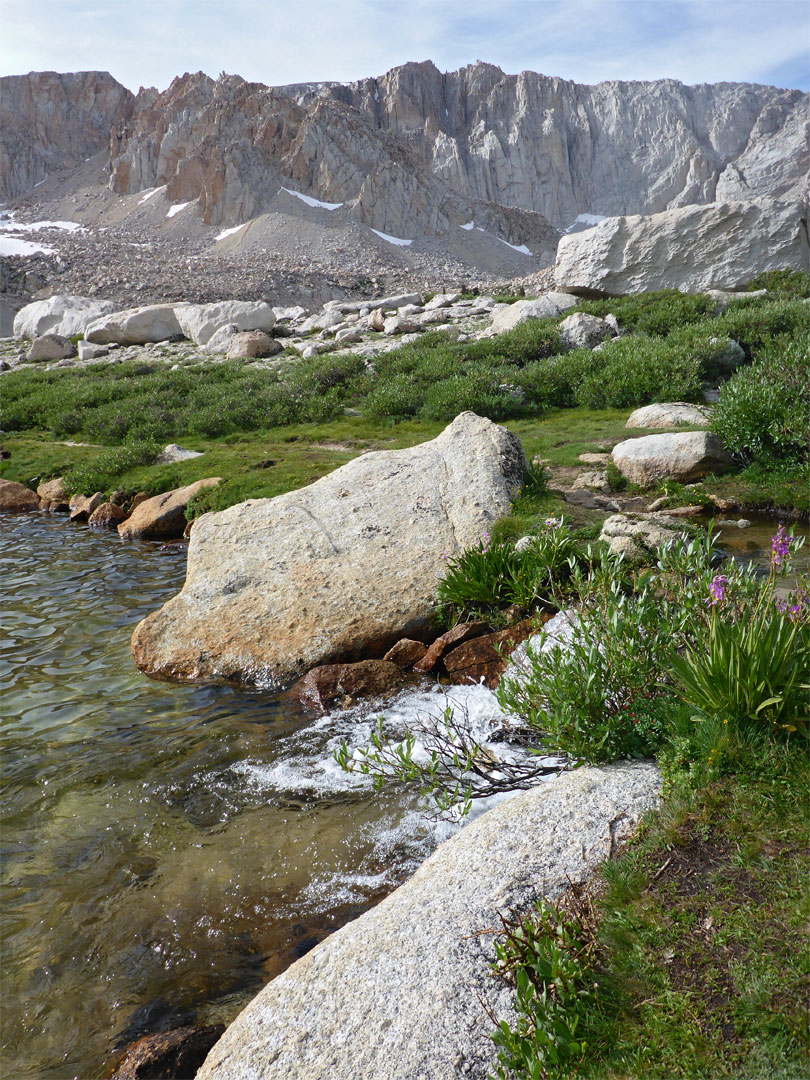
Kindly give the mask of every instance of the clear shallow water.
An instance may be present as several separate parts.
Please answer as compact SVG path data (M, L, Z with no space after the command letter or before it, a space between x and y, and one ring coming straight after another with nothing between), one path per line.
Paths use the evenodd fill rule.
M188 687L150 681L135 671L128 645L133 624L179 589L185 574L185 548L131 543L44 515L0 515L4 643L0 665L0 749L3 783L0 876L3 929L3 1009L1 1075L19 1080L103 1077L120 1054L115 1050L146 1032L187 1022L229 1021L261 986L329 932L363 911L402 881L453 827L429 823L412 797L400 792L373 795L367 782L338 770L331 753L344 737L354 744L366 743L377 713L350 711L313 721L274 696L218 687ZM465 709L480 740L503 721L492 696L483 686L450 689L450 702ZM438 693L410 693L385 710L392 734L420 714L441 712L447 698ZM758 521L755 530L723 529L723 542L752 557L769 545L775 523Z
M3 1054L0 1074L18 1079L100 1078L118 1056L116 1048L149 1031L187 1021L230 1020L259 988L322 937L375 902L403 880L452 827L431 824L407 793L373 795L367 782L340 772L331 753L343 737L362 743L375 719L356 711L312 721L276 697L220 687L188 687L150 681L135 671L128 645L133 625L180 588L185 572L185 548L127 543L47 515L5 515L0 522L5 643L1 662L3 815L0 873L3 925ZM488 690L474 687L452 691L485 732L498 711ZM442 699L412 694L391 711L393 729Z
M718 547L723 553L739 559L752 561L763 574L768 572L771 554L771 541L781 522L776 518L752 514L746 516L751 523L748 527L740 529L732 520L722 518L715 522L715 529L719 534ZM795 587L798 575L810 572L810 530L806 524L787 521L784 527L797 538L804 538L804 545L791 559L794 572L780 579L779 584L787 588ZM720 524L721 520L729 523Z

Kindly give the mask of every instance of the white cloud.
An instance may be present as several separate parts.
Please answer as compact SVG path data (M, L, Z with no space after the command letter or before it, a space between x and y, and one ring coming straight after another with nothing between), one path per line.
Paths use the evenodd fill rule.
M75 0L0 0L0 72L11 74L30 70L105 69L134 90L143 83L164 89L175 75L202 69L215 77L222 69L268 85L304 81L349 80L379 74L405 61L433 59L441 70L451 70L482 58L513 72L530 69L587 83L609 78L634 79L672 77L688 83L723 81L765 81L808 88L810 67L805 46L807 23L806 0L504 0L498 7L489 0L413 0L405 5L379 0L232 0L228 6L178 0L111 0L102 7Z

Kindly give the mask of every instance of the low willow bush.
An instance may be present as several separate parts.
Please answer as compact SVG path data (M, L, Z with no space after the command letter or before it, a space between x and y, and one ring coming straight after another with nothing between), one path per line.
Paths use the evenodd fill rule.
M673 289L602 300L582 301L578 310L601 317L613 313L622 327L649 335L665 338L674 328L688 324L700 323L713 318L716 305L714 299L702 294L686 294Z
M103 451L92 463L71 469L63 477L63 486L68 495L93 493L98 491L109 492L115 485L117 478L132 468L151 464L160 452L160 445L154 441L140 440L124 446Z
M803 299L810 298L810 272L792 269L765 271L750 281L747 287L749 291L765 289L770 293L784 299Z
M785 299L773 300L767 297L730 302L725 314L717 317L709 326L715 335L729 337L741 345L749 359L755 358L761 349L772 343L773 339L786 335L794 336L810 332L810 305L799 300Z
M576 610L569 615L570 629L565 642L543 640L542 631L538 647L526 646L526 660L514 674L503 679L496 692L499 703L507 713L520 717L534 733L537 744L576 763L600 764L625 757L635 758L654 755L667 733L667 720L677 706L675 691L668 673L673 643L683 644L696 620L700 589L709 587L711 550L695 539L664 550L656 573L646 571L632 580L624 561L604 552L585 575L579 566L572 569L570 588Z
M761 349L756 361L750 366L738 372L721 388L719 400L712 413L712 429L718 434L729 451L744 464L759 461L781 466L788 462L799 464L810 462L810 330L795 337L778 337Z

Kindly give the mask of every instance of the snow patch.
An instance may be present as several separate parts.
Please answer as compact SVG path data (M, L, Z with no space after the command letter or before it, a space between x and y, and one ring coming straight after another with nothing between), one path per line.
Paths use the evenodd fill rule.
M155 195L166 190L166 185L164 185L159 187L151 189L147 189L143 194L137 205L142 205Z
M56 221L44 220L33 222L18 222L14 220L14 212L0 215L0 230L14 233L39 231L43 229L55 229L68 232L86 231L84 227L77 223L66 221Z
M499 241L519 253L531 256L533 254L525 244L521 245L514 245L498 237Z
M606 219L606 215L586 214L579 214L576 218L564 231L567 234L576 231L583 231L583 228L589 228L599 224L602 221Z
M471 231L474 227L474 221L471 221L468 223L460 225L460 228L467 231Z
M236 226L228 228L219 233L216 238L217 242L227 237L236 233L240 230L245 227L247 223L243 223Z
M47 254L55 254L57 250L49 246L8 236L0 236L0 256L30 255L38 253Z
M413 240L400 238L389 235L375 229L371 229L372 232L385 241L396 246L405 247L412 245Z
M182 203L172 205L169 209L166 215L167 218L172 218L183 210L190 205L192 205L190 201Z
M332 211L342 207L344 203L329 203L315 199L315 198L282 186L280 190L292 195L311 207Z
M515 245L489 232L482 227L475 227L477 231L489 236L515 251L532 257L532 252L525 244L519 245ZM474 229L474 222L459 226L468 231Z

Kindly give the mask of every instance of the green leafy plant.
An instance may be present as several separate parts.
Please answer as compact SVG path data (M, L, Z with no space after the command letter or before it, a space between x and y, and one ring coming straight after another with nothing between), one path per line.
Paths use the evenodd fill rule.
M801 299L810 298L810 272L793 269L783 269L779 270L764 271L748 283L747 288L750 292L765 289L770 293L789 299Z
M482 541L458 555L447 558L447 570L438 587L439 604L463 610L510 603L514 576L520 564L520 556L511 544L500 542L492 544L487 533Z
M760 460L775 464L810 462L810 331L794 337L776 338L762 348L756 361L750 366L735 374L721 389L719 399L712 413L712 428L720 436L728 450L744 463Z
M791 539L781 526L773 538L770 574L753 602L749 596L735 598L728 574L716 574L709 588L710 615L707 632L688 645L682 655L675 653L670 661L684 699L703 715L734 723L755 722L791 732L810 721L810 594L806 586L788 599L774 599L775 579L788 569ZM794 551L801 542L793 542Z
M577 914L573 915L561 904L555 905L544 899L538 901L532 914L520 923L504 925L505 935L495 943L497 974L514 982L517 1019L513 1024L501 1020L491 1039L499 1049L494 1075L502 1080L513 1078L541 1080L554 1075L568 1075L588 1052L587 1029L589 1020L598 1005L598 982L594 979L595 923L592 906L587 895L569 888L566 899L570 907L572 893L576 896Z

